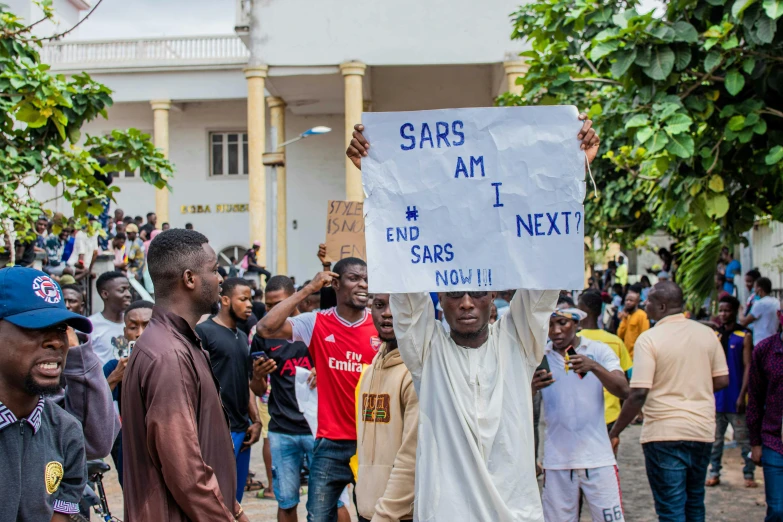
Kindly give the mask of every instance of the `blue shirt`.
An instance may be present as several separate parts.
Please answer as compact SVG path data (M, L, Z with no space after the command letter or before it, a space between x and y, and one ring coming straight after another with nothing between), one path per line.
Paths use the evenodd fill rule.
M726 266L725 273L726 280L723 289L733 295L734 289L734 281L735 275L739 275L741 272L741 265L738 260L734 259Z
M718 331L724 350L729 371L729 386L715 393L716 412L721 413L737 413L736 408L736 404L741 390L744 371L744 362L743 358L744 340L747 335L750 335L746 329L738 325L730 330L724 330L722 326Z

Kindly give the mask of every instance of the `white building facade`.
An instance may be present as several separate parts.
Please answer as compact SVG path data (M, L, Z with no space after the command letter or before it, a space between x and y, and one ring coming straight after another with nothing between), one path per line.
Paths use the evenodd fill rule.
M159 220L177 228L189 223L209 237L214 249L238 257L256 239L263 243L261 257L273 273L294 274L299 282L309 278L320 268L315 252L325 236L327 200L363 199L360 174L345 158L346 142L354 123L359 123L362 111L392 111L491 106L497 95L512 89L524 66L517 59L522 43L510 41L512 26L509 15L517 9L520 0L451 0L363 2L356 0L237 0L236 32L223 35L100 41L63 40L44 47L42 58L54 71L67 74L85 71L114 90L114 105L108 112L108 120L96 120L82 130L89 135L133 127L152 134L156 145L166 151L175 168L171 192L159 192L139 179L139 173L125 173L114 181L121 188L116 205L132 216L156 212ZM278 144L316 126L328 126L334 131L294 143L284 148L284 168L264 167L262 153L276 150Z

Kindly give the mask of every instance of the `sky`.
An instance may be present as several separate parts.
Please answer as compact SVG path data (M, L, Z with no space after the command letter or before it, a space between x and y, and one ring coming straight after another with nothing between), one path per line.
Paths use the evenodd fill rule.
M137 38L161 36L210 35L233 34L236 16L236 0L104 0L87 21L82 24L74 35L74 39L83 40ZM662 0L641 0L641 12L661 5ZM90 0L91 5L96 5L98 0Z
M236 0L104 0L94 13L78 29L77 40L138 38L160 36L209 35L233 34L236 16ZM89 0L92 5L96 5L97 0Z

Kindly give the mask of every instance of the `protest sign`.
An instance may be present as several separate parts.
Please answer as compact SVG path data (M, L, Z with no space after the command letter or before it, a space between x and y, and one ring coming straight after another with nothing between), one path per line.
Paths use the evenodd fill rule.
M366 260L365 229L363 213L363 203L354 201L333 201L328 201L326 240L326 259L332 263L348 257L357 257Z
M371 293L467 290L546 289L578 289L584 286L584 235L585 155L576 136L581 126L575 106L542 106L536 107L483 108L363 114L364 134L370 144L367 157L362 158L362 178L367 197L364 204L369 284Z

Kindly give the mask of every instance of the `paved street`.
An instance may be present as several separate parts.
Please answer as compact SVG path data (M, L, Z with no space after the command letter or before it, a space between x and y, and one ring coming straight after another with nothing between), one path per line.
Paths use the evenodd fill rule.
M707 521L714 522L763 521L765 509L761 470L757 470L756 477L760 484L758 489L747 489L743 488L742 466L739 448L727 449L724 458L724 472L721 485L707 490ZM638 442L640 427L635 426L629 428L624 434L620 448L619 461L624 509L629 522L655 521L654 505L645 473L643 453ZM276 502L255 498L254 493L248 493L242 503L252 522L271 522L276 520ZM122 519L122 495L113 470L105 481L110 505L115 516ZM259 476L263 475L263 468L262 454L259 447L252 455L251 467ZM299 510L301 522L307 519L304 507L304 496ZM583 514L582 521L588 521L590 516ZM357 520L353 512L353 519Z

